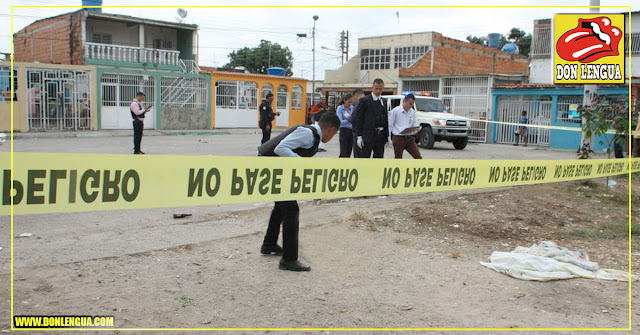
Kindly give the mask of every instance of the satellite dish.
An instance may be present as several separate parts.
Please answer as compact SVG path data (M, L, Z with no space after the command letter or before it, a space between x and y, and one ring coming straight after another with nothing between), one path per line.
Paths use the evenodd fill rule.
M180 8L177 10L177 14L178 14L180 18L179 20L180 24L184 18L185 19L187 16L188 12L182 8Z

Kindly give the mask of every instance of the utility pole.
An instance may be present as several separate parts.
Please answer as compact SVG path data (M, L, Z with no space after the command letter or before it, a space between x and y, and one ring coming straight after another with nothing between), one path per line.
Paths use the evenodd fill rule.
M593 137L587 139L583 130L581 133L581 143L579 153L580 158L589 158L589 150L592 150L593 144ZM583 101L583 109L591 105L597 90L597 85L590 85L584 84ZM589 13L600 13L600 0L589 0ZM583 115L582 117L581 124L583 125L587 122Z
M319 17L318 15L314 15L313 17L314 23L312 32L313 46L312 50L313 52L313 58L312 73L313 71L312 78L312 106L315 105L315 31L316 21L317 21Z
M340 34L340 42L339 44L341 52L341 60L343 65L345 61L348 61L348 49L349 44L348 31L345 32L344 29Z
M339 44L341 52L341 63L344 64L345 43L346 34L344 30L340 32L340 42Z

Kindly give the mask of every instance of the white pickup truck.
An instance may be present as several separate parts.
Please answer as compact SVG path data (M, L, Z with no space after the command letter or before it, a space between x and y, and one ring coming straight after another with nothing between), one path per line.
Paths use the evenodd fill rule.
M468 118L449 113L440 99L431 97L421 96L416 96L414 108L417 120L421 128L418 134L418 145L427 149L433 148L435 142L445 141L453 143L455 149L462 150L467 146L469 134L471 130L470 121ZM403 95L387 95L381 97L386 100L388 111L389 112L395 107L401 104L404 97Z

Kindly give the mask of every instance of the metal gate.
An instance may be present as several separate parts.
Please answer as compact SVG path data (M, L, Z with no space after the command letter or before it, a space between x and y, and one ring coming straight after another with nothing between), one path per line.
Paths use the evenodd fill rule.
M442 93L441 97L445 106L455 114L477 120L487 120L487 113L489 105L489 77L455 77L453 78L442 78ZM471 133L468 139L473 142L486 142L486 132L487 126L486 122L478 121L471 121Z
M28 126L30 131L65 130L91 130L91 97L90 72L85 71L27 68L27 100Z
M531 101L521 100L523 97L502 97L498 99L497 108L497 121L501 122L518 123L521 116L521 111L527 111L528 124L535 125L551 125L552 101ZM547 128L527 127L527 131L528 143L533 145L550 146L550 130ZM515 143L515 132L518 126L514 125L496 124L495 143Z
M110 73L103 73L101 80L101 115L102 129L130 129L132 126L132 119L130 111L130 104L136 96L136 92L142 92L146 95L142 106L152 105L155 101L155 78L148 75L137 75ZM155 116L158 109L154 107L145 116L144 129L153 129L155 124Z
M402 80L402 91L408 91L412 92L416 94L429 93L430 96L435 97L439 96L440 79L432 79L430 80Z

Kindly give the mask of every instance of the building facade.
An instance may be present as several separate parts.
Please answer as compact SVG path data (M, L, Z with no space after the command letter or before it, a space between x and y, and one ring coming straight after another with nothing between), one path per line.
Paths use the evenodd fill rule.
M10 62L0 62L0 131L11 131L11 106L13 101L13 130L19 132L34 131L63 131L94 130L98 128L97 119L94 114L98 107L95 98L97 92L94 79L97 75L97 70L95 66L64 65L33 63L14 62L12 76ZM11 80L13 76L13 96L11 94Z
M581 128L581 118L570 115L569 108L583 105L584 93L583 86L554 85L554 44L553 19L534 20L534 30L532 39L529 84L523 85L495 85L493 89L493 120L516 123L522 110L528 111L530 124L558 126L573 128L575 130L532 128L528 135L530 144L561 148L576 149L580 146ZM640 94L640 65L640 12L632 12L630 24L629 13L625 13L625 56L628 57L625 63L625 85L598 87L596 93L600 95L606 95L613 99L630 99L634 106ZM491 130L491 143L513 143L515 125L493 124ZM604 150L604 146L597 139L594 143L594 150Z
M145 129L209 129L211 125L210 113L211 107L211 76L199 70L197 50L198 26L192 25L145 19L86 10L73 12L37 21L14 34L15 61L76 65L94 65L97 73L92 79L97 88L97 109L93 115L97 129L131 129L129 106L138 91L145 92L146 103L155 106L145 120Z
M336 71L326 71L322 92L329 97L351 91L356 88L363 88L367 93L376 77L385 80L386 94L409 91L441 98L450 111L473 119L470 140L477 142L486 142L488 127L486 122L491 114L491 87L495 84L520 83L526 81L528 74L528 58L496 49L448 38L437 32L417 33L363 38L358 40L358 54Z
M307 80L303 79L273 75L254 74L239 72L221 71L214 68L203 67L202 70L211 74L211 84L214 89L211 112L212 128L254 128L259 127L259 112L258 108L262 101L268 93L274 93L274 99L272 103L273 111L281 114L275 118L273 126L279 128L284 128L305 123L305 107L307 103Z

